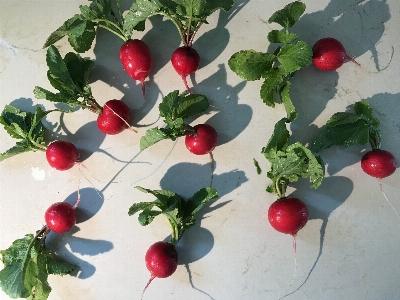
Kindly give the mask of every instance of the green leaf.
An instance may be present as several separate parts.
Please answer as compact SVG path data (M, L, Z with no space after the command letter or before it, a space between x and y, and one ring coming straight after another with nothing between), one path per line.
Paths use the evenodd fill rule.
M182 118L183 121L187 119L195 116L200 114L204 112L208 109L209 105L209 102L206 96L198 94L189 94L182 98L182 99L179 105L176 110L176 113L177 117Z
M68 30L68 40L71 45L76 52L82 53L88 51L91 47L96 35L95 27L95 23L91 21L85 21L81 23Z
M371 128L372 126L376 131L381 122L376 118L375 119L372 115L373 110L372 109L369 105L367 101L363 100L362 101L356 102L353 107L356 115L361 116L371 124Z
M73 25L74 24L81 22L80 17L78 14L71 18L66 21L55 31L49 36L44 45L43 48L46 48L52 45L65 36L68 35L68 31Z
M159 211L156 211L148 210L144 209L139 215L138 220L141 226L146 226L152 222L156 216L160 215L163 212Z
M284 152L289 145L290 139L290 134L286 127L286 123L289 121L284 117L275 124L273 133L270 139L265 147L263 147L261 153L266 157L268 161L272 161L278 157L278 152Z
M261 87L260 92L260 96L264 103L269 106L273 107L275 106L274 95L275 92L283 82L284 80L285 72L283 69L277 68L273 68L264 75L265 79Z
M268 33L268 41L271 43L281 43L288 44L298 38L298 35L290 32L288 31L284 31L284 32L277 30L273 30Z
M284 104L287 115L287 118L290 122L296 119L298 115L298 113L295 108L291 100L289 93L290 88L291 84L288 80L282 87L280 90L281 99L283 104Z
M225 11L229 11L232 7L234 3L234 1L232 0L215 0L211 1L206 1L206 5L204 15L210 16L215 10L221 9Z
M165 131L160 129L156 127L157 128L153 128L146 130L145 135L141 137L140 142L140 150L143 150L152 145L162 140L170 138L169 137L169 135L165 133Z
M48 274L51 274L63 276L68 274L76 268L76 265L68 263L63 261L55 260L51 255L51 253L47 253L49 254L46 257L47 268L48 270Z
M123 30L125 37L130 38L135 27L139 25L147 19L161 12L162 7L160 5L159 1L137 0L130 8L124 19Z
M270 23L274 22L280 25L287 30L288 29L293 26L304 12L306 8L305 4L299 1L295 1L287 5L282 9L276 12L269 18L268 22Z
M161 207L163 206L159 204L161 203L153 202L138 202L140 203L135 203L129 208L128 215L131 216L135 214L140 211L145 210L151 210L154 206ZM138 187L137 188L142 191L143 191L142 188ZM147 192L145 189L144 192Z
M332 126L328 125L321 130L317 136L313 141L311 145L311 150L314 152L318 152L323 149L328 148L334 145L339 145L347 147L357 144L363 145L369 142L369 137L370 125L364 120L360 119L355 122L349 123L343 123L336 126Z
M185 217L188 216L194 215L206 204L210 201L218 198L218 193L214 188L208 187L207 188L203 188L196 192L192 197L187 200L186 205L186 209L184 215Z
M83 59L80 55L70 52L65 55L64 60L68 73L74 84L74 85L78 87L80 91L80 93L84 93L84 88L88 85L90 76L94 65L94 61L87 59Z
M308 66L312 63L312 54L313 56L312 50L306 42L302 41L298 41L294 44L285 44L280 50L277 56L278 61L279 61L286 72L288 74L292 73Z
M257 173L259 176L262 172L261 168L257 160L253 158L253 163L256 168Z
M262 77L266 76L267 72L271 70L275 55L269 53L265 53L257 52L254 50L243 50L232 55L228 62L230 69L234 72L240 77L248 81L257 80Z
M179 90L174 90L176 91L171 92L164 97L162 102L159 104L159 108L160 116L165 118L169 120L173 120L177 117L176 112L177 107L179 107L180 103L182 100L182 96L179 95Z

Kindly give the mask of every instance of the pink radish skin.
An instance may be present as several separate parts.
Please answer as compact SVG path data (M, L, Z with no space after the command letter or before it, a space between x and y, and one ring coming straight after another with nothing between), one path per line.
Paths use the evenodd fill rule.
M391 175L395 172L397 163L395 158L390 152L383 150L378 149L374 150L368 152L364 154L361 160L361 167L365 173L373 177L380 179L387 177Z
M306 224L308 220L309 213L306 205L300 200L296 198L282 198L277 200L269 207L268 214L268 219L272 227L276 230L280 232L285 234L289 234L295 237L299 230L303 228Z
M347 55L344 47L341 42L333 38L328 37L318 40L314 45L312 49L313 53L313 57L312 60L315 67L320 70L325 71L332 71L337 69L342 66L345 61L348 60L360 66L355 60Z
M192 153L198 155L203 155L209 153L214 150L217 144L218 140L218 135L215 129L211 126L207 124L201 124L194 126L195 132L196 130L196 135L189 134L185 136L185 144L187 149Z
M142 88L143 95L145 95L145 89L144 80L148 77L152 67L152 59L150 50L146 44L142 41L137 39L130 39L123 44L120 49L120 59L123 66L126 72L134 79L140 81Z
M190 89L188 86L186 78L189 75L195 72L199 68L200 62L200 57L196 50L190 47L183 46L176 49L173 53L171 58L171 62L175 70L181 77L188 92L191 93Z
M146 253L145 258L146 267L150 272L151 276L143 291L142 296L154 278L165 278L170 276L176 271L178 263L178 255L174 245L163 241L159 241L150 246Z
M76 213L75 208L68 203L64 202L58 202L53 204L46 210L45 215L45 221L48 228L53 231L57 233L64 233L70 230L76 223Z
M122 100L110 100L106 102L102 110L102 111L97 120L97 125L100 130L101 131L106 134L113 135L117 134L123 131L124 129L129 128L128 124L129 124L131 117L131 113L129 108Z
M59 140L53 142L47 147L46 152L46 158L50 166L58 170L67 170L73 167L77 162L79 155L78 151L74 144L67 141Z

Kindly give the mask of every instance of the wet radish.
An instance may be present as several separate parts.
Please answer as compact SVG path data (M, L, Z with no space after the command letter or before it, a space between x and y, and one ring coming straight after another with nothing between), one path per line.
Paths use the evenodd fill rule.
M145 86L144 81L148 76L151 70L152 66L152 59L150 50L146 44L142 41L137 39L130 39L123 44L120 49L120 59L123 66L126 72L134 79L140 81L142 88L143 96L145 93Z
M354 59L347 55L344 47L341 42L333 38L327 37L329 38L324 38L317 41L312 48L313 52L313 56L312 60L315 67L320 70L325 71L332 71L337 69L342 66L345 61L348 60L360 66Z
M57 233L64 233L70 230L76 223L76 213L75 208L68 203L64 202L58 202L53 204L46 210L45 215L45 221L48 228L53 231Z
M185 144L187 149L192 153L197 155L201 155L209 153L214 150L217 144L218 139L218 135L215 129L211 126L207 124L200 124L193 127L196 133L197 134L187 134L185 137Z
M129 124L131 116L130 108L122 101L116 99L107 101L102 110L102 111L97 119L97 126L103 133L113 135L117 134L121 132L125 129L129 128Z
M188 86L186 78L189 75L195 72L199 68L200 62L200 57L196 50L191 47L184 46L180 47L174 51L171 58L171 62L175 70L181 77L188 92L191 93L190 89Z
M373 177L380 179L387 177L391 175L395 172L397 163L395 157L389 152L381 149L377 149L368 152L364 154L361 160L361 167L365 173Z
M46 152L46 158L50 166L58 170L67 170L73 167L77 162L79 155L78 151L74 144L67 141L59 140L53 142L47 147Z
M143 291L142 296L147 288L150 284L154 278L166 278L172 275L176 271L178 263L178 255L176 250L174 246L170 243L162 241L159 241L150 246L146 253L145 258L146 267L150 272L151 276Z

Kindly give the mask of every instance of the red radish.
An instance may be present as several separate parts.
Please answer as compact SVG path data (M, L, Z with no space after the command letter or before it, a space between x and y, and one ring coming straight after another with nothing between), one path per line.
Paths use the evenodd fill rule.
M314 45L312 49L313 53L313 63L316 68L323 71L332 71L337 69L342 66L345 61L349 60L356 64L359 66L361 65L355 61L355 60L347 55L344 46L337 40L333 38L327 37L329 38L323 38L317 41Z
M217 144L218 139L218 135L215 129L211 126L207 124L199 124L194 127L196 134L187 134L185 137L185 144L187 149L192 153L197 155L201 155L209 153L214 150Z
M380 178L378 179L384 178L389 176L395 172L397 163L395 158L390 152L383 150L377 149L368 152L364 154L361 160L361 166L364 172L369 175L373 177Z
M190 47L182 46L175 50L172 55L171 60L173 66L175 70L181 77L188 92L191 93L187 83L186 77L191 74L195 72L199 67L200 63L200 57L196 50Z
M282 198L277 200L269 207L268 214L268 218L271 225L274 229L282 233L289 234L295 236L298 232L301 229L305 226L308 220L309 213L306 205L300 200L296 198Z
M46 157L48 162L50 166L58 170L67 170L73 167L77 162L79 155L78 151L74 144L67 141L60 140L52 142L47 148L46 151Z
M178 263L178 255L174 245L170 243L162 241L159 241L150 246L146 253L145 258L146 267L150 271L151 277L145 287L143 291L142 296L147 288L154 278L165 278L170 276L176 271Z
M53 231L57 233L64 233L70 230L76 223L76 213L75 208L68 203L64 202L58 202L53 204L46 210L45 215L45 221L48 228Z
M123 44L120 49L120 59L125 70L133 79L140 81L142 88L143 96L145 93L145 88L144 81L146 77L148 77L152 67L152 60L151 53L147 45L143 41L136 39L130 39Z
M125 129L129 127L128 123L130 122L131 114L129 107L122 101L116 99L107 101L102 110L102 111L97 119L97 126L103 133L113 135L117 134L121 132Z

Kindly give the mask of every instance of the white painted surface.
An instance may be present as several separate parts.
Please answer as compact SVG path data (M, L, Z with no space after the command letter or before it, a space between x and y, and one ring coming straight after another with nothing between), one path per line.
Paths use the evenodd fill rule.
M260 153L271 135L274 123L285 115L282 105L273 109L264 105L259 97L260 81L245 83L228 68L227 61L234 52L244 49L268 50L267 33L275 27L266 22L272 13L291 1L252 0L235 2L235 13L214 13L200 30L193 46L202 57L202 64L192 81L194 92L206 95L212 104L209 113L198 118L194 123L206 122L214 126L220 134L220 143L213 153L216 164L213 183L221 197L198 214L198 225L186 232L178 247L181 264L170 278L153 280L143 299L279 299L290 293L285 299L400 299L400 251L399 220L381 193L376 179L368 177L360 169L359 160L366 147L358 146L346 149L334 147L321 153L327 165L326 178L319 189L310 191L306 179L294 184L288 190L308 204L311 219L297 236L297 273L293 281L294 262L291 236L274 232L265 216L274 196L266 192L268 163ZM81 189L80 222L68 235L48 235L48 246L64 259L79 266L79 271L65 277L49 276L49 282L53 289L48 299L139 299L149 275L144 263L144 254L151 244L169 236L169 224L160 217L147 227L140 227L136 216L130 218L126 213L132 203L154 199L133 188L137 185L153 189L168 189L187 197L210 183L210 165L208 156L194 156L185 149L183 140L161 142L143 151L139 152L139 138L150 127L163 125L158 118L158 106L163 96L176 89L183 90L183 84L168 62L172 51L180 45L179 36L171 22L156 17L146 23L146 32L133 34L148 44L154 56L154 66L144 103L140 87L125 74L120 64L118 54L121 40L100 29L93 49L82 55L96 60L92 90L100 105L113 98L124 100L134 112L132 124L138 127L139 135L129 131L107 138L96 129L94 113L80 110L71 114L52 113L45 120L46 128L55 132L48 139L62 138L72 141L85 155L84 165L62 172L50 170L43 153L25 153L3 161L0 165L0 249L7 249L14 240L42 228L44 211L55 201L76 201L78 185ZM320 38L330 36L338 38L363 67L346 62L337 72L323 73L310 67L297 73L293 81L291 96L300 116L291 126L293 140L308 144L331 115L362 99L369 101L381 123L383 146L400 160L400 48L398 30L400 23L400 4L398 0L377 1L306 0L306 13L292 29L311 45ZM2 1L0 5L0 108L9 103L29 111L37 103L48 109L54 108L50 102L35 99L32 91L36 85L50 88L46 76L45 50L42 46L48 35L76 12L85 1ZM396 210L400 212L400 170L382 181L383 188ZM16 142L1 128L0 135L2 153ZM72 49L64 38L56 44L63 55ZM263 174L257 175L253 163L253 157L260 162ZM9 299L1 291L0 299Z

